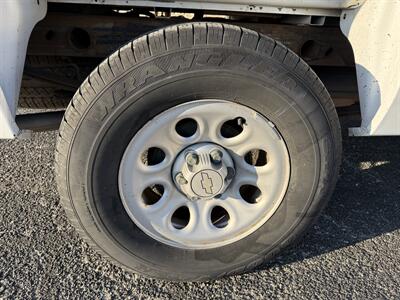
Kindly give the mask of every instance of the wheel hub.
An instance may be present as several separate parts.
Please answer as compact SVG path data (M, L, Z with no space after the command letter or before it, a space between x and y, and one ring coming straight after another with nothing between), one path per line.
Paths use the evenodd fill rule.
M235 172L233 161L229 153L221 146L211 143L199 143L190 146L183 150L177 157L174 163L172 173L176 187L189 199L193 201L204 199L218 198L228 187L234 176Z

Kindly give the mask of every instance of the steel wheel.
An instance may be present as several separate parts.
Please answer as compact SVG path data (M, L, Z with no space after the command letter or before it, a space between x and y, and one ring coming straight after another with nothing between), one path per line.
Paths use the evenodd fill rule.
M186 103L172 108L160 114L146 124L133 138L126 150L121 163L119 174L119 187L123 204L129 216L144 232L160 242L180 248L201 249L218 247L231 243L247 236L256 230L271 217L281 202L287 188L290 169L289 158L285 143L273 124L255 111L242 105L226 101L216 100L204 100Z

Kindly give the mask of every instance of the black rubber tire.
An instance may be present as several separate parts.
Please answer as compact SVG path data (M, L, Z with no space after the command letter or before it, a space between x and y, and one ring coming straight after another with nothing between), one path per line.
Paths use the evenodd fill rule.
M20 95L18 105L20 108L41 109L57 109L66 108L71 100L71 98L66 95L58 93L56 88L50 87L21 87Z
M53 56L38 56L28 55L26 58L24 74L22 80L18 105L20 108L41 109L65 109L68 105L73 95L73 92L67 91L58 85L36 77L32 77L26 73L26 69L31 67L36 68L49 68L47 69L57 68L70 64L69 60L61 57Z
M341 143L340 126L334 105L325 87L306 63L280 43L250 30L234 26L216 23L190 23L167 27L139 38L119 49L90 74L74 97L66 112L60 130L56 154L56 166L57 180L63 206L71 221L88 243L119 266L131 271L157 278L189 281L214 279L226 275L244 272L269 259L283 248L300 237L305 230L317 217L331 195L337 179L341 156ZM232 244L210 250L183 250L159 243L145 234L130 220L123 207L118 192L117 174L122 155L129 141L144 124L159 113L175 105L192 100L205 98L224 99L244 104L258 111L273 122L286 142L289 151L291 167L289 187L282 203L273 216L254 233Z

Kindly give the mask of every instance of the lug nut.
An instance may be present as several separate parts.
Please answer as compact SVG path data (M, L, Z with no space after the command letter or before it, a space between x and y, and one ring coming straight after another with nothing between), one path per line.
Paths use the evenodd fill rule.
M186 162L189 166L194 166L198 164L199 160L199 159L198 155L194 152L191 152L187 153L187 154L185 158Z
M235 173L236 173L234 168L230 167L227 168L227 173L226 180L230 180L233 179L234 175L235 177Z
M181 185L187 184L188 182L185 178L182 173L178 173L177 175L176 173L175 179L178 184Z
M237 120L237 124L242 127L245 125L246 120L244 118L240 117L238 117Z
M211 151L210 154L212 161L217 164L221 163L223 155L222 151L219 150L219 149L215 149Z

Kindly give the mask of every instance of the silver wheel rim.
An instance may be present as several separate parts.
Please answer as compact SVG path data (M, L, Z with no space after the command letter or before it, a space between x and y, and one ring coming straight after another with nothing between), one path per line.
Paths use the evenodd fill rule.
M205 249L223 246L239 240L249 235L262 226L274 213L282 202L288 185L290 170L289 156L284 140L271 122L255 111L243 105L223 100L199 100L178 105L156 116L138 131L129 144L122 158L119 173L119 190L125 210L134 223L149 236L167 245L188 249ZM230 179L226 178L222 193L211 197L196 199L191 199L188 192L179 185L186 182L177 174L182 163L182 156L193 148L201 148L210 149L210 144L225 150L225 156L229 156L234 165L234 177ZM231 120L245 121L241 127L242 131L234 137L225 137L223 130ZM178 134L177 125L182 120L194 120L196 125L194 134L190 136ZM150 153L147 149L161 149L165 157L151 164L143 153ZM254 156L261 153L267 157L261 160L262 167ZM156 198L149 204L147 190ZM223 163L230 167L229 159Z

